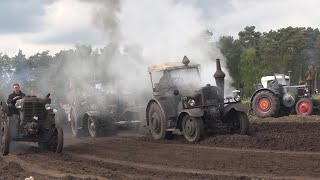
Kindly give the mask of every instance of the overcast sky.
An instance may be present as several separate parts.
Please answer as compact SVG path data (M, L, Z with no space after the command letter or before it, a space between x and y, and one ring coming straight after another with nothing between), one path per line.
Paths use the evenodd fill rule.
M121 12L118 14L123 34L129 34L124 38L134 43L139 41L139 36L135 36L135 34L148 29L145 34L149 38L163 32L169 34L168 38L173 39L178 32L182 34L177 40L181 40L202 29L207 28L213 31L215 38L224 35L230 35L236 37L238 32L242 30L245 26L256 26L257 30L262 31L267 31L289 26L298 26L319 28L320 24L320 12L319 14L320 1L314 0L269 0L267 1L257 0L150 0L124 0L121 4ZM47 50L53 54L61 50L71 48L77 43L91 44L94 47L101 47L109 42L111 36L106 35L105 30L97 27L93 20L97 15L96 11L100 8L99 0L0 0L0 52L13 56L21 49L28 56ZM159 42L164 38L160 36ZM134 18L135 14L140 14ZM192 29L188 33L188 28Z

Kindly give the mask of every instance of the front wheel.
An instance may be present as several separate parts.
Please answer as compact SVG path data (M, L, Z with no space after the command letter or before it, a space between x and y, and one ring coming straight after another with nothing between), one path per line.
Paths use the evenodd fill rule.
M186 140L192 143L198 142L203 135L204 135L204 128L203 121L201 117L193 117L189 115L185 115L182 121L182 132Z
M2 133L1 140L1 147L2 155L4 156L9 154L10 144L10 132L9 127L7 123L3 123L1 130L2 131L1 135Z
M296 107L295 107L297 114L302 115L311 115L313 111L314 107L313 103L310 99L306 98L302 98L296 103Z
M229 112L225 118L232 134L238 134L245 135L249 133L249 119L246 113L245 112L241 112L233 110Z
M61 153L63 149L63 141L64 143L63 136L63 131L61 127L58 127L54 129L52 137L52 143L50 147L50 150L56 153Z

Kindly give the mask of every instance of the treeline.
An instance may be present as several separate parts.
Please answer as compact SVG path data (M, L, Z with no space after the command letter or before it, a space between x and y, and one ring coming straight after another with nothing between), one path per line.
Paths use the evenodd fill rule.
M319 29L300 27L292 27L282 28L278 30L272 30L268 32L260 32L256 31L254 26L249 26L238 33L238 38L236 39L231 36L221 36L218 43L222 54L225 55L227 67L234 81L233 84L236 88L241 88L244 96L248 97L253 93L254 89L253 83L259 83L262 76L271 75L275 73L283 73L288 74L288 70L293 71L292 82L298 84L300 74L304 80L306 77L307 71L316 72L320 64L320 34Z

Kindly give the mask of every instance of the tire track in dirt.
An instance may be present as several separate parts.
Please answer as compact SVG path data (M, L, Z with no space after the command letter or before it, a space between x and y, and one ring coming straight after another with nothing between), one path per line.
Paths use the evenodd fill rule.
M178 168L195 169L204 171L213 169L219 171L242 172L252 174L264 174L276 176L303 177L320 177L320 169L317 162L320 158L319 153L307 152L284 152L271 150L226 148L215 147L199 145L176 143L172 141L156 141L152 142L146 141L142 141L139 139L129 137L127 138L117 138L105 140L101 140L96 139L94 143L86 142L73 146L67 147L65 152L69 152L81 154L88 152L102 159L109 158L123 161L136 162L146 164L158 165L173 168ZM300 164L295 163L301 161Z
M175 140L173 140L167 141L169 140L158 141L154 140L154 142L148 142L146 143L156 144L160 144L163 146L168 146L166 147L174 146L184 148L200 149L217 150L221 151L238 152L245 152L262 153L279 154L298 155L320 155L320 152L300 151L279 150L268 150L264 149L248 148L239 148L219 147L209 146L198 144L190 144L186 143L184 144L172 142L170 142ZM138 140L136 139L138 138L129 136L127 137L118 137L107 139L97 139L94 141L88 142L81 142L81 144L84 144L91 145L96 142L95 141L108 140L128 140L132 139L133 140Z
M41 175L50 176L56 178L63 178L67 176L72 176L74 177L83 179L90 178L103 179L101 180L108 179L100 176L88 175L79 174L65 173L60 171L47 168L41 166L34 163L30 163L26 161L22 160L22 159L15 155L10 155L7 157L3 157L3 160L8 163L11 162L15 162L21 165L22 168L26 171L30 172L30 173L34 172Z
M200 145L196 145L180 144L174 144L174 145L178 147L197 149L203 149L216 150L223 151L236 152L240 152L259 153L265 153L276 154L280 154L299 155L320 155L320 152L301 151L291 151L285 150L287 151L273 150L269 150L257 149L251 148L253 149L245 148L234 148L220 147L216 147ZM168 146L173 145L173 144L163 144L164 146Z
M167 166L150 164L132 162L128 161L118 160L110 158L103 158L91 155L73 153L71 152L67 152L75 156L80 158L84 158L90 160L98 161L102 161L107 163L111 163L124 166L130 166L144 169L160 171L176 173L194 174L198 174L214 176L243 177L255 178L274 179L284 179L297 180L301 180L306 179L313 180L320 179L316 177L304 176L278 176L271 174L267 174L247 173L243 173L227 171L209 170L190 169L186 168L181 168L177 167L171 168Z

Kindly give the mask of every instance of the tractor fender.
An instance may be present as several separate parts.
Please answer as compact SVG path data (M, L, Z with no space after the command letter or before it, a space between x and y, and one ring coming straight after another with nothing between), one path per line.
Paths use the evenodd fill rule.
M224 107L223 110L223 117L228 114L231 110L234 110L240 112L246 112L248 109L249 108L245 105L241 103L232 103L234 104L230 104Z
M177 114L179 114L177 120L177 128L181 130L182 130L182 120L185 115L189 115L193 117L200 117L204 116L204 111L202 109L198 108L194 108L192 109L184 109Z
M258 90L253 93L250 99L250 109L252 109L252 103L253 99L257 93L261 92L262 91L268 91L274 94L278 95L279 93L275 91L272 89L264 88L262 88Z
M179 116L178 117L182 116L181 115L181 114L186 113L190 115L190 116L197 117L202 117L204 115L204 111L202 109L198 108L194 108L190 109L183 109L183 110L179 112Z
M147 126L149 126L148 118L149 114L149 110L152 103L157 103L160 107L161 110L165 117L166 120L167 118L167 116L161 104L157 99L153 98L148 102L146 109L146 116Z

